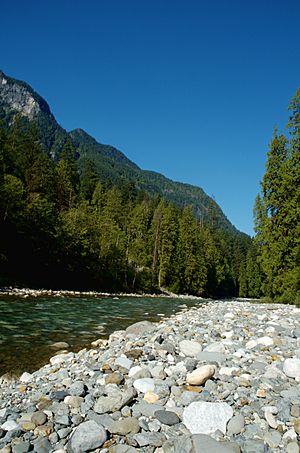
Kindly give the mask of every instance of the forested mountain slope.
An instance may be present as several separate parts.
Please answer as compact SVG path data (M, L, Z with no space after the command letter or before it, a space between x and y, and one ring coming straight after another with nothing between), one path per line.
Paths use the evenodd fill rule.
M226 217L217 203L200 188L191 185L173 181L158 173L141 169L121 152L112 146L100 144L92 137L81 129L76 129L68 133L59 125L51 112L47 102L26 83L7 76L0 70L0 114L7 125L11 124L16 115L22 116L30 121L34 121L38 128L39 140L46 152L54 159L58 159L66 142L70 139L76 150L79 163L79 168L85 165L86 160L92 161L95 165L97 175L102 182L109 180L114 184L121 182L126 183L130 182L135 184L136 188L152 195L157 194L181 207L192 204L195 215L201 220L209 222L223 229L238 233L235 228Z

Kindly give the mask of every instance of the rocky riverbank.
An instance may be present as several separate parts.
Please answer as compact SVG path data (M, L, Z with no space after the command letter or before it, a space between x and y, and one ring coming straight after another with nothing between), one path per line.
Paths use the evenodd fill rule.
M3 376L0 380L0 453L25 453L31 451L39 452L76 453L91 451L102 453L190 453L281 452L294 453L299 452L298 442L300 433L300 310L293 306L265 305L237 302L209 302L197 308L186 310L156 324L145 322L135 324L123 331L114 332L107 340L94 341L90 350L85 349L77 353L61 353L52 357L49 364L32 374L25 373L16 381Z

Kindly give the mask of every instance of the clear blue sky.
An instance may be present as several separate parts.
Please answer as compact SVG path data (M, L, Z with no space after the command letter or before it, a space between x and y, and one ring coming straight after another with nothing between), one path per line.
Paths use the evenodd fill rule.
M274 126L284 127L288 118L287 105L300 84L300 0L204 1L198 0L109 0L61 1L15 0L1 3L0 50L0 67L7 75L26 81L47 100L58 121L67 131L80 126L101 142L114 145L142 168L157 171L172 179L197 185L214 197L232 223L242 231L253 235L252 209L265 166L266 154Z

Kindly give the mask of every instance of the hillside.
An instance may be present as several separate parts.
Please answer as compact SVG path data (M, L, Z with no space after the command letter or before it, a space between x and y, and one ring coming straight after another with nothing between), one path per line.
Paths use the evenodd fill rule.
M165 199L174 203L178 206L192 205L194 212L198 218L224 230L238 232L226 217L217 203L198 187L173 181L158 173L141 169L121 152L112 146L99 143L82 129L75 129L69 133L58 124L46 101L26 83L7 76L0 70L0 115L7 125L11 124L16 115L20 115L30 122L35 122L38 126L40 141L44 149L52 159L59 159L63 147L70 137L76 150L79 162L85 159L93 160L100 181L110 180L113 184L133 182L138 190L144 191L152 195L158 194Z

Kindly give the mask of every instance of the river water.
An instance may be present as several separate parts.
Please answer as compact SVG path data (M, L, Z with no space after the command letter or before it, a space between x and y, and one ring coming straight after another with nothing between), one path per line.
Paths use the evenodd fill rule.
M116 330L124 329L129 325L140 320L158 321L186 307L192 307L206 302L202 300L180 298L124 297L115 298L109 297L52 297L18 298L14 296L0 296L0 376L7 372L19 374L24 371L32 372L48 362L50 357L56 352L51 348L51 344L62 341L69 343L71 351L77 351L85 347L90 347L91 341L100 338L107 338L109 334Z

